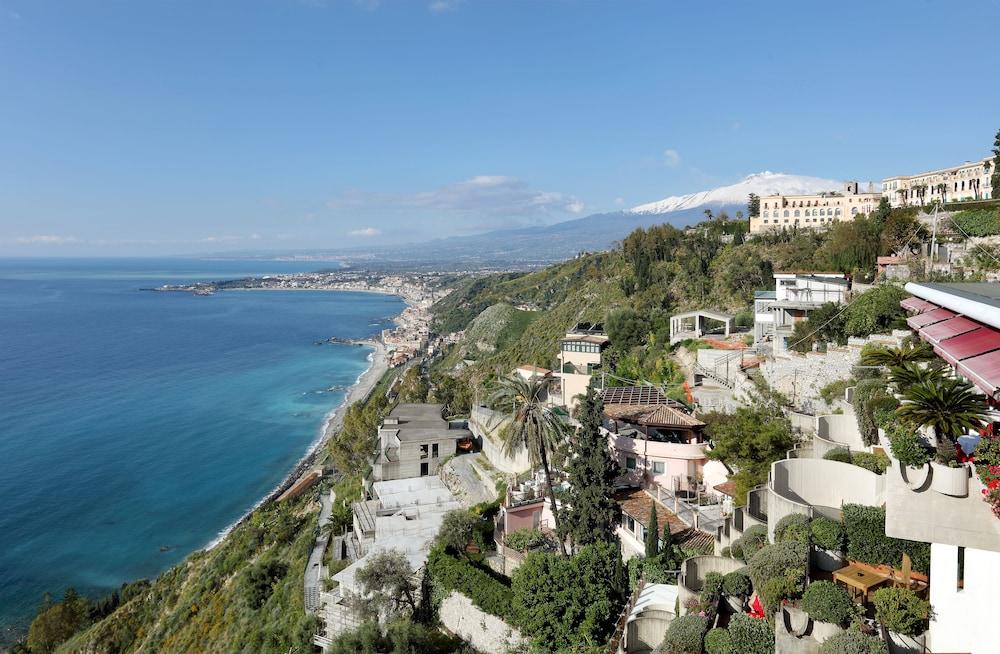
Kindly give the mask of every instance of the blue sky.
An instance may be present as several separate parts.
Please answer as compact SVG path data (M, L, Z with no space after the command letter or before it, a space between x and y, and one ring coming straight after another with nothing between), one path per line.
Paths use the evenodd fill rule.
M986 154L1000 123L1000 91L994 66L1000 0L876 2L656 2L415 0L99 1L0 0L0 255L153 254L242 249L293 249L398 242L568 219L734 182L746 174L766 169L824 177L873 179L955 163Z

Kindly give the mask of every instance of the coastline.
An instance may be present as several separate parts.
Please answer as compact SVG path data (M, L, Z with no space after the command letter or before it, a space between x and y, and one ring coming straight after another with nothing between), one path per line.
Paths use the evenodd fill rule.
M208 551L221 543L236 528L245 522L258 508L276 499L303 476L315 467L317 457L331 437L342 427L347 408L356 401L366 399L389 369L386 345L378 338L372 338L361 342L372 349L368 356L369 367L360 374L354 384L348 388L343 401L326 415L316 438L303 456L280 482L266 495L259 500L237 520L223 530L201 550Z

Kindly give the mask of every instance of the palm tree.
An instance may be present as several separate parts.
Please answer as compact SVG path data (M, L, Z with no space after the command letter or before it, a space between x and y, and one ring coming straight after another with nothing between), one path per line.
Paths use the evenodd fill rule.
M934 358L933 350L925 343L900 347L875 347L863 352L861 358L862 366L878 366L897 367L907 363L929 360Z
M915 361L906 361L889 368L889 381L896 388L897 392L903 394L910 387L916 384L925 383L933 384L946 380L940 365L921 366Z
M955 444L960 436L971 429L979 429L985 422L987 407L983 396L976 393L968 382L950 378L922 381L909 386L904 393L905 402L896 410L901 421L917 427L930 426L935 436L938 462L945 463L955 459Z
M558 512L549 462L549 453L565 440L569 429L568 424L545 403L551 378L527 380L519 376L503 377L498 380L498 386L491 396L491 405L511 413L511 419L501 433L505 454L512 456L523 448L527 448L533 464L541 466L544 470L556 532L560 534ZM560 549L565 556L565 543L560 540Z

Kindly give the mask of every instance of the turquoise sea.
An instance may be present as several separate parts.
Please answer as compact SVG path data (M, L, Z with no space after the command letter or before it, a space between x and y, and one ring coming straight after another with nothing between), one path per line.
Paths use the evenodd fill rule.
M325 264L177 259L0 259L0 537L0 622L7 637L23 631L46 591L58 597L67 586L94 597L116 588L125 581L155 575L210 542L279 483L317 438L326 414L341 404L346 389L367 368L368 348L314 343L331 337L360 338L377 332L405 307L398 298L383 295L330 292L223 292L205 298L184 293L154 293L140 289L167 283L314 270Z

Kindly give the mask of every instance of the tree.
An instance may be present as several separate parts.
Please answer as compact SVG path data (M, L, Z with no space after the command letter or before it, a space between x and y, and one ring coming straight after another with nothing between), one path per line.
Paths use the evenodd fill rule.
M455 509L447 512L443 517L436 541L441 545L460 555L466 555L467 546L473 539L480 519L467 509Z
M992 168L993 169L993 173L991 177L991 182L993 197L996 198L998 193L1000 193L1000 130L998 130L995 137L993 152L994 156Z
M434 621L434 616L433 587L429 567L425 565L422 572L420 587L420 599L416 609L412 616L415 623L430 626Z
M748 201L748 214L751 218L755 217L759 217L760 213L760 197L754 193L750 193Z
M742 407L732 414L710 413L702 417L707 424L714 447L706 454L710 459L717 460L738 471L733 477L737 484L736 499L739 504L745 503L746 491L766 481L772 462L782 459L795 442L789 421L760 400L750 407Z
M865 337L878 332L890 329L896 324L903 321L904 315L899 303L908 295L899 285L888 283L883 283L857 296L844 311L844 331L847 336Z
M540 552L531 553L513 575L511 588L516 621L524 633L530 634L536 643L544 646L544 651L563 651L586 644L605 643L612 632L625 599L616 582L616 573L620 560L620 546L612 543L594 543L583 548L571 557L562 557Z
M765 257L761 247L754 244L737 246L727 246L714 257L708 270L712 280L712 295L717 307L738 310L751 304L755 291L773 284L773 272L771 264Z
M404 374L399 386L399 401L405 403L422 403L426 401L429 390L429 387L419 365L412 365Z
M87 601L79 596L73 588L66 590L63 601L44 607L32 622L29 628L27 644L33 654L49 654L78 631L85 627L87 623Z
M605 326L608 336L615 348L623 352L627 352L633 348L644 343L650 330L650 322L648 318L629 308L622 308L609 313L605 321Z
M579 429L571 446L571 456L567 465L570 488L569 508L564 513L563 520L566 532L576 547L600 541L616 543L615 528L620 518L620 507L613 497L615 480L620 472L619 467L609 454L607 437L601 432L603 409L602 401L593 388L589 388L578 410Z
M499 378L497 388L491 396L491 401L494 406L510 412L512 417L501 432L505 452L512 456L526 448L532 461L542 467L546 480L551 508L557 533L560 532L559 516L549 461L549 454L562 444L568 430L567 423L546 404L550 379L545 378L528 381L519 376ZM560 551L566 555L565 543L560 539Z
M897 410L897 414L902 421L913 426L930 426L935 436L938 461L944 464L956 458L955 444L957 439L967 431L980 429L985 421L987 409L983 396L975 393L971 384L957 379L944 378L939 380L921 382L910 386L904 392L905 401Z
M651 506L648 524L645 531L645 556L650 559L657 557L659 553L659 532L658 519L655 501Z
M861 364L865 366L885 366L889 367L900 366L907 363L930 360L935 358L932 350L925 342L914 345L898 347L885 347L879 346L864 349L861 354Z
M356 574L356 580L362 590L361 594L352 598L355 611L361 615L370 618L379 618L384 622L395 616L408 616L417 611L418 587L414 580L414 572L405 554L401 550L394 549L373 554L366 564Z

